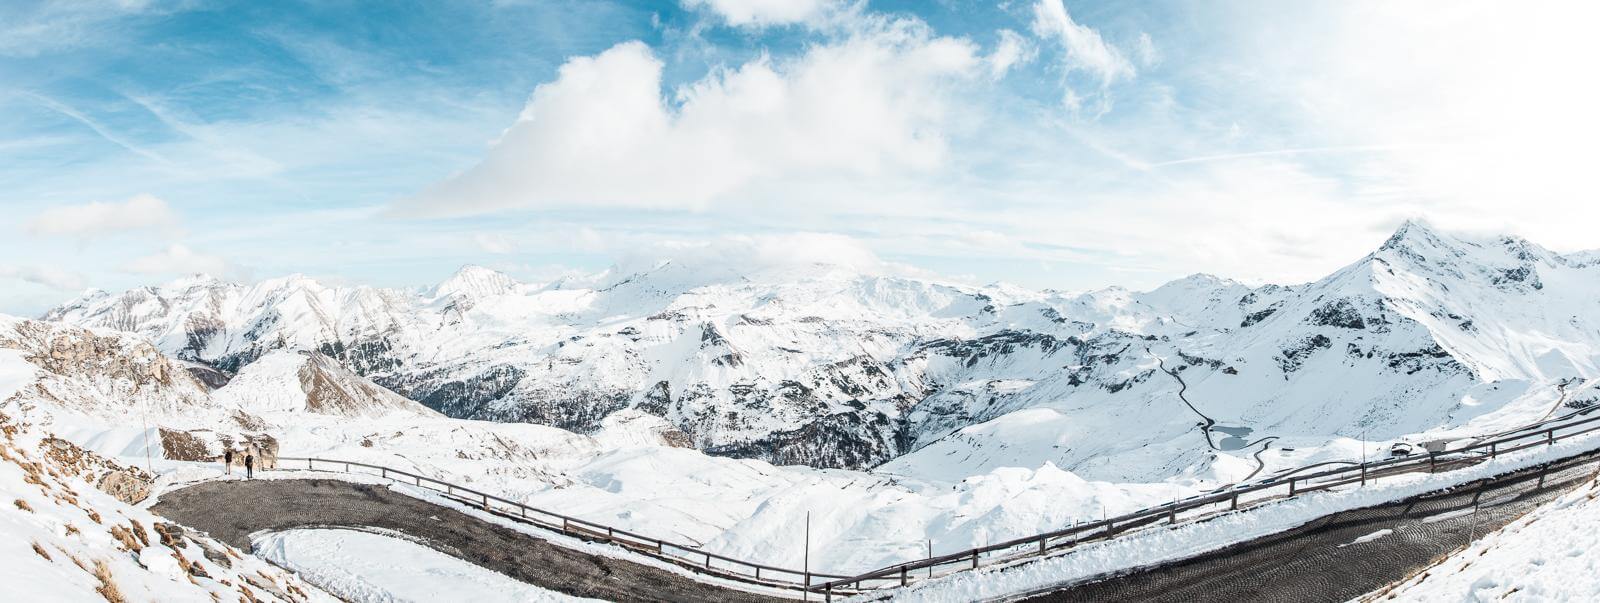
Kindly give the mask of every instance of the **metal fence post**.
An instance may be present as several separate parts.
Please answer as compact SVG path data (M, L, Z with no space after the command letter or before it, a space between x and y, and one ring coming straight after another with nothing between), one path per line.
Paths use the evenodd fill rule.
M979 554L975 551L972 558L972 568L977 570L979 563Z
M1289 482L1289 496L1294 496L1296 493L1296 481L1293 477ZM1363 476L1364 474L1364 466L1363 468Z
M1238 510L1238 504L1239 494L1236 490L1232 495L1231 500L1231 510Z
M1546 431L1547 439L1547 445L1553 445L1554 441L1553 434L1553 428Z
M908 583L908 576L906 567L902 566L900 570L900 582L901 586L906 586Z
M1491 459L1497 456L1497 443L1491 443L1490 445Z

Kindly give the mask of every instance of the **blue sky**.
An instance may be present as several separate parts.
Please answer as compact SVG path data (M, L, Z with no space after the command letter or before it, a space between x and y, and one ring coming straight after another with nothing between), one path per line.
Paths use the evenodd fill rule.
M640 2L121 2L7 2L0 10L0 312L35 314L89 287L120 289L202 271L245 281L298 272L333 281L397 286L433 283L467 262L495 267L530 281L689 254L706 261L827 261L976 282L1007 281L1034 288L1148 287L1200 270L1251 281L1295 282L1315 278L1370 251L1400 220L1420 216L1448 228L1521 234L1558 250L1595 248L1594 111L1592 5L1548 3L1513 10L1493 4L1210 2L699 0Z

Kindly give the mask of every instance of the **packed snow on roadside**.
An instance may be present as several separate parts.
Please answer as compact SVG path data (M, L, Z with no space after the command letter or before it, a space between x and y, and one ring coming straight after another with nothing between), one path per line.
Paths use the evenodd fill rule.
M1425 572L1380 593L1378 600L1429 602L1482 601L1600 601L1600 575L1595 571L1600 565L1600 488L1592 481L1588 486L1579 488L1484 537Z
M344 529L297 529L260 535L252 541L256 554L297 572L308 581L353 603L381 603L443 601L550 603L596 600L575 597L533 586L440 552L400 536L367 531Z

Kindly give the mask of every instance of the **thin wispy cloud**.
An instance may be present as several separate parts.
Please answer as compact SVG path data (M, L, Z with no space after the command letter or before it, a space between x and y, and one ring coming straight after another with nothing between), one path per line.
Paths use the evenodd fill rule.
M1280 283L1314 278L1368 251L1403 217L1425 216L1441 227L1508 230L1565 250L1600 247L1587 225L1600 220L1587 149L1600 134L1596 84L1583 76L1600 43L1583 31L1600 7L1546 4L1513 11L1479 0L1432 6L1385 3L1136 5L1059 0L885 5L868 1L681 0L654 2L440 4L408 11L381 4L237 5L199 12L181 4L28 3L0 7L0 197L19 236L0 237L0 310L34 314L68 279L26 277L19 267L80 275L88 285L117 289L161 278L160 268L315 274L387 285L410 285L444 276L465 262L525 266L528 274L602 270L635 245L654 250L689 249L697 241L807 233L845 239L886 262L1039 288L1150 287L1196 271ZM141 194L160 200L175 226L158 211L117 214Z

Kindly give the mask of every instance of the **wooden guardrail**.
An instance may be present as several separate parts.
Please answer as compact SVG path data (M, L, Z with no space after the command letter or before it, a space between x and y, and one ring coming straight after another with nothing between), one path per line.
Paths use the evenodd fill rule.
M543 509L415 473L356 461L300 457L279 457L280 468L289 468L287 463L305 462L307 470L335 471L374 476L426 488L547 530L593 541L606 542L701 573L750 584L822 593L824 597L897 587L951 573L1055 554L1083 543L1107 539L1137 528L1205 518L1253 504L1405 473L1434 472L1472 465L1482 460L1600 431L1600 416L1581 418L1600 407L1585 409L1497 434L1493 439L1480 439L1460 448L1392 458L1305 473L1324 464L1313 465L1134 512L1053 531L893 565L852 576L803 571L750 562Z
M310 457L278 457L278 469L298 469L301 462L306 470L329 471L375 476L432 490L491 512L496 512L549 531L583 539L616 544L631 551L671 563L696 572L754 585L799 590L818 580L838 580L845 576L785 568L750 562L702 550L695 546L665 540L543 509L434 478L402 470L361 462Z
M1479 440L1461 448L1392 458L1310 473L1293 470L1270 477L1114 517L1089 522L1062 529L885 567L854 576L816 584L810 588L831 600L831 595L902 586L935 576L1054 554L1082 543L1103 540L1139 527L1197 519L1239 509L1241 502L1254 503L1352 484L1362 484L1382 476L1426 471L1431 473L1474 464L1484 459L1539 446L1550 446L1561 440L1600 431L1600 416L1572 420L1596 409L1590 408L1504 432L1493 439Z

